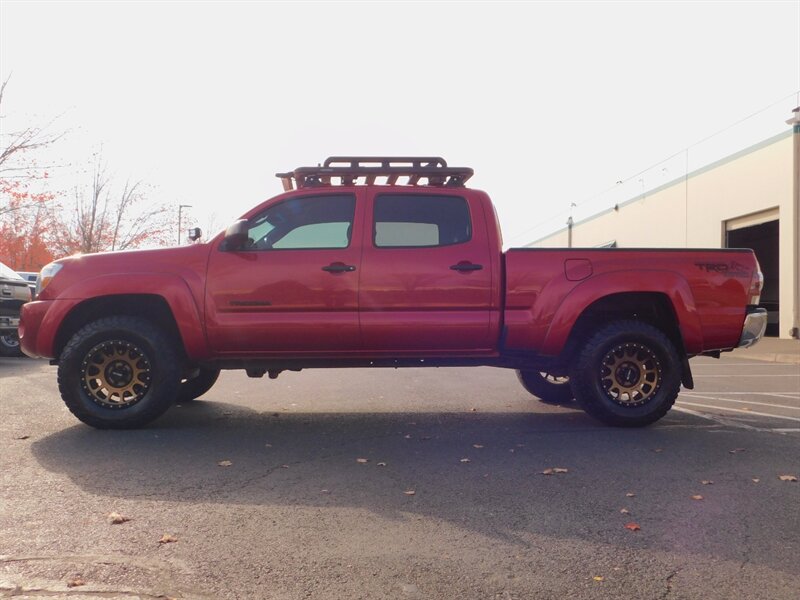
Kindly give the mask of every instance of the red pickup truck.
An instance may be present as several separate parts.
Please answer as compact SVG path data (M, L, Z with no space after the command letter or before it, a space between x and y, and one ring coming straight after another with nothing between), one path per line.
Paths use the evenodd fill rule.
M280 371L319 367L497 366L516 370L524 388L547 403L576 400L589 415L614 426L643 426L658 420L672 407L681 386L693 387L688 359L753 344L763 335L767 315L758 305L763 278L752 250L626 249L512 249L504 253L496 213L487 193L464 187L473 170L449 166L439 157L332 157L319 167L303 167L280 175L286 192L257 206L209 242L168 249L108 253L64 258L43 268L37 300L24 305L19 331L24 352L58 364L58 383L63 400L79 420L98 428L142 427L165 412L174 402L194 399L210 389L222 369L245 369L248 375L277 377Z

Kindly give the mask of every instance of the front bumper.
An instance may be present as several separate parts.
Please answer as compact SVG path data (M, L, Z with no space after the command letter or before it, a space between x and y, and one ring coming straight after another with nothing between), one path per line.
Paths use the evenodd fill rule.
M767 327L768 315L766 309L752 307L748 307L748 311L743 326L742 333L737 347L750 347L757 343L763 336Z
M20 319L16 317L0 316L0 333L7 333L12 332L17 330L19 326Z
M32 301L23 305L20 318L19 335L21 348L24 353L33 358L55 358L54 354L55 338L59 329L70 310L79 303L80 299L66 299L64 300Z

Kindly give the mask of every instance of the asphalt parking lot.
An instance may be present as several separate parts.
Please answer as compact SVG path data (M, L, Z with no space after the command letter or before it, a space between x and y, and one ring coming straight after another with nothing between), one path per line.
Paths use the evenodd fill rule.
M58 399L54 366L26 359L0 359L0 597L31 598L398 598L520 599L535 598L796 598L800 587L800 483L789 480L800 475L800 366L727 357L692 360L697 388L683 391L675 408L654 427L632 430L603 427L573 408L542 405L520 387L513 372L495 369L321 370L282 374L277 381L247 379L242 372L227 372L203 399L175 408L148 429L122 432L96 431L77 422ZM107 518L112 511L131 519L115 526Z

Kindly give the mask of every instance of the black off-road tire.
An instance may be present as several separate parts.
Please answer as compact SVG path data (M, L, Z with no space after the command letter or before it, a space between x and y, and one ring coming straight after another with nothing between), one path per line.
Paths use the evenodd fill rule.
M201 396L210 390L218 379L220 372L220 368L200 367L199 372L195 377L189 379L183 380L180 384L176 400L177 403L185 403L193 400Z
M19 338L16 332L6 333L0 334L0 356L7 357L18 357L25 356L21 349Z
M148 320L130 316L114 316L100 319L83 327L69 341L60 356L58 372L58 385L63 400L71 412L84 423L99 429L129 429L142 427L159 417L174 403L180 383L181 367L178 353L172 339ZM116 381L121 387L128 386L133 390L119 394L120 398L131 395L128 400L115 403L113 393L104 399L105 390L114 390L111 386ZM125 376L135 371L136 375L125 382ZM98 384L104 377L107 387ZM109 363L101 370L98 365L103 366L104 361Z
M662 418L674 404L680 389L682 364L674 345L662 331L651 325L639 321L625 320L611 323L592 336L583 346L570 377L571 385L576 398L584 410L591 416L609 425L624 427L639 427L648 425Z
M555 377L545 372L540 371L535 370L516 370L517 377L524 388L530 393L535 396L542 402L548 404L561 405L573 403L574 395L570 385L568 377Z

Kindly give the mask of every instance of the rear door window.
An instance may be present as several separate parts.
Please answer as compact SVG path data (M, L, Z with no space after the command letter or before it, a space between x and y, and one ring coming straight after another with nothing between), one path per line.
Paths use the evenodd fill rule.
M375 197L373 235L374 245L379 248L406 247L432 247L459 244L471 241L472 231L469 209L466 201L463 197L442 195L398 194L385 194Z

